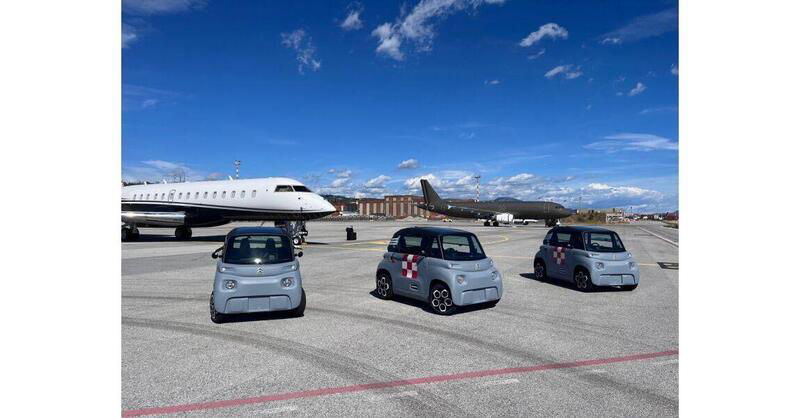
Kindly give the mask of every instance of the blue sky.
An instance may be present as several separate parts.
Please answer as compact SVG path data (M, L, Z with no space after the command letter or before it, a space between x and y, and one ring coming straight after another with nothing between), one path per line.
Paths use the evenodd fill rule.
M460 0L267 2L263 1L123 0L122 152L124 180L159 180L181 170L190 181L233 175L233 160L240 159L242 177L287 176L301 180L317 191L355 196L379 196L390 193L419 193L419 177L429 178L443 196L475 196L475 175L480 175L482 200L506 195L528 200L553 200L571 207L632 206L639 211L662 211L678 209L678 37L675 1L582 1Z

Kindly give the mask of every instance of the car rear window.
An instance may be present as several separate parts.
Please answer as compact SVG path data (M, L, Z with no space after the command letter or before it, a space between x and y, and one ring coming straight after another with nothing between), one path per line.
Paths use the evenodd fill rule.
M586 232L584 235L584 243L587 251L600 252L622 252L626 251L622 242L618 235L614 232Z
M478 240L474 235L444 235L441 237L442 245L442 250L444 259L451 260L480 260L486 257Z
M281 235L243 235L231 238L225 248L223 262L233 264L274 264L293 261L293 247L287 236Z

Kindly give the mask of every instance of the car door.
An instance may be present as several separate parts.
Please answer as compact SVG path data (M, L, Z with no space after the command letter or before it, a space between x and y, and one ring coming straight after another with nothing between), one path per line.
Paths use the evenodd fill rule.
M420 284L422 263L424 259L422 255L423 241L426 237L418 233L408 233L400 236L398 240L397 247L392 264L395 268L397 272L392 274L394 289L396 292L417 298L420 298L422 287Z
M553 234L550 245L548 257L546 259L548 275L564 280L568 280L572 277L568 272L567 261L572 235L570 232L562 230L556 230Z

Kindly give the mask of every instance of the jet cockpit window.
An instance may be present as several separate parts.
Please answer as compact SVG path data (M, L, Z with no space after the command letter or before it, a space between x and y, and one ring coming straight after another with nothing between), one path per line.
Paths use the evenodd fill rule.
M310 192L312 191L305 186L301 185L295 185L294 187L293 185L294 191L299 192Z
M293 191L292 186L286 185L279 185L275 187L275 192L291 192Z

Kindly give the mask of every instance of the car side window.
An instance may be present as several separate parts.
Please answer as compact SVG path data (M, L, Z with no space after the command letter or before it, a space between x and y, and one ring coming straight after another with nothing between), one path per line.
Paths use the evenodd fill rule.
M555 232L552 241L552 245L562 247L566 247L570 243L572 239L572 235L568 232Z
M399 238L397 246L397 252L408 254L421 255L423 236L408 235L404 235Z
M398 252L398 249L397 249L400 236L399 234L395 234L389 242L389 244L387 250L389 252Z
M438 237L432 236L430 237L426 237L423 243L423 251L422 255L429 257L436 258L442 258L441 247L440 249Z
M549 245L551 242L553 234L552 231L548 231L548 232L545 237L543 241Z

